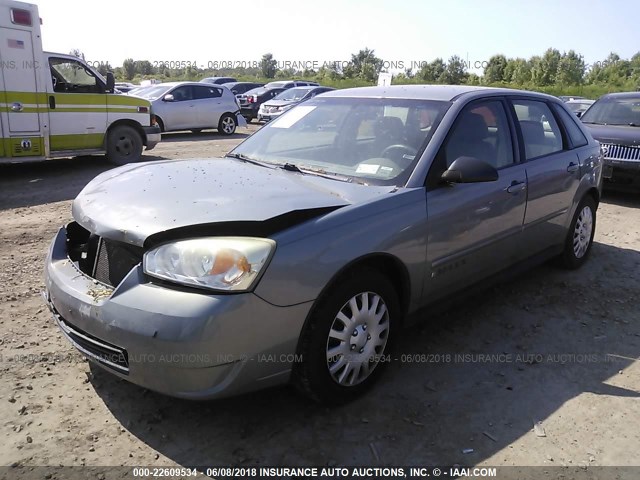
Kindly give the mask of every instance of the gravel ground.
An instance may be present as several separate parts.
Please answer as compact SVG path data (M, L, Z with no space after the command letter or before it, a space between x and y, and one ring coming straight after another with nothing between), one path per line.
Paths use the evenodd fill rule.
M546 264L509 283L500 285L441 314L422 313L429 321L403 334L396 357L379 384L366 396L341 408L327 409L311 403L286 387L223 401L195 403L161 396L120 380L88 364L60 334L41 298L43 261L48 244L59 226L70 220L70 202L91 178L112 166L100 157L0 167L0 439L0 465L54 466L59 465L308 465L518 465L557 466L640 465L640 363L636 361L640 347L638 282L640 278L640 195L607 192L599 208L597 230L591 259L580 271L567 272ZM221 156L246 135L224 138L212 131L199 134L168 134L146 159Z

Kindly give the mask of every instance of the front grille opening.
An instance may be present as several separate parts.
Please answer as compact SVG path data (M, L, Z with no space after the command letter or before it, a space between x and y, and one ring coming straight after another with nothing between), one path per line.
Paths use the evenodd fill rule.
M142 261L143 252L142 248L115 241L109 240L91 233L75 222L71 222L67 227L67 249L69 258L76 263L80 271L100 282L112 287L118 286L127 274Z
M120 373L125 374L129 374L129 367L128 354L126 350L122 348L99 339L81 330L65 321L62 317L57 315L58 322L63 331L70 340L80 351L93 358L102 364Z

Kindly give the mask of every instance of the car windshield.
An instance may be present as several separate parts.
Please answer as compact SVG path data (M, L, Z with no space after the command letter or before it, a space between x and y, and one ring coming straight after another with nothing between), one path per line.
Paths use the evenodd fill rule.
M143 90L139 92L136 92L136 95L150 100L154 100L161 97L168 91L172 88L172 86L162 85L147 87Z
M587 123L613 125L623 125L640 126L640 94L636 97L631 97L617 98L615 97L603 98L595 102L582 117L582 122Z
M293 88L284 91L273 98L275 100L290 101L297 101L302 99L310 90L306 88Z
M321 97L311 100L288 111L262 128L233 150L230 154L249 160L291 168L295 166L304 172L339 176L355 182L377 185L400 185L406 183L418 160L421 152L427 145L450 103L437 101L405 99L353 98Z
M274 82L266 83L265 88L273 88L286 86L285 85L290 82L280 81L276 81Z

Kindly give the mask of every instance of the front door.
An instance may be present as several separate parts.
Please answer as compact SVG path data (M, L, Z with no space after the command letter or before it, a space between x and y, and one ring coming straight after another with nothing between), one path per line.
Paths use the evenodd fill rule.
M471 284L510 265L515 257L524 221L527 193L527 179L524 165L518 162L514 149L515 139L507 111L507 105L502 99L488 99L470 104L461 111L432 166L427 179L427 211L428 215L427 266L424 300L430 301ZM455 159L465 156L476 157L497 168L499 179L493 182L444 184L440 179L441 175Z
M48 81L50 81L49 107L50 129L50 147L52 152L86 150L98 150L104 148L104 138L107 125L107 111L106 98L101 81L79 61L74 59L61 57L49 57L50 75Z

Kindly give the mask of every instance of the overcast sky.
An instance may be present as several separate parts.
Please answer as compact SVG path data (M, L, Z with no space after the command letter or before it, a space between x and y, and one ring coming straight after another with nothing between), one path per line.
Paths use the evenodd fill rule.
M409 68L425 61L457 55L467 62L472 72L493 54L500 53L510 57L530 57L552 47L565 51L573 49L584 56L587 63L603 60L612 50L627 59L640 49L640 0L595 0L591 2L575 0L538 0L534 1L464 0L334 0L286 2L252 0L198 1L194 0L158 1L35 0L41 11L44 49L65 54L76 47L84 52L88 61L108 61L114 66L120 66L125 58L155 61L191 61L205 68L215 62L230 61L236 64L259 61L263 53L271 52L279 62L302 62L349 61L351 54L367 46L393 67Z

